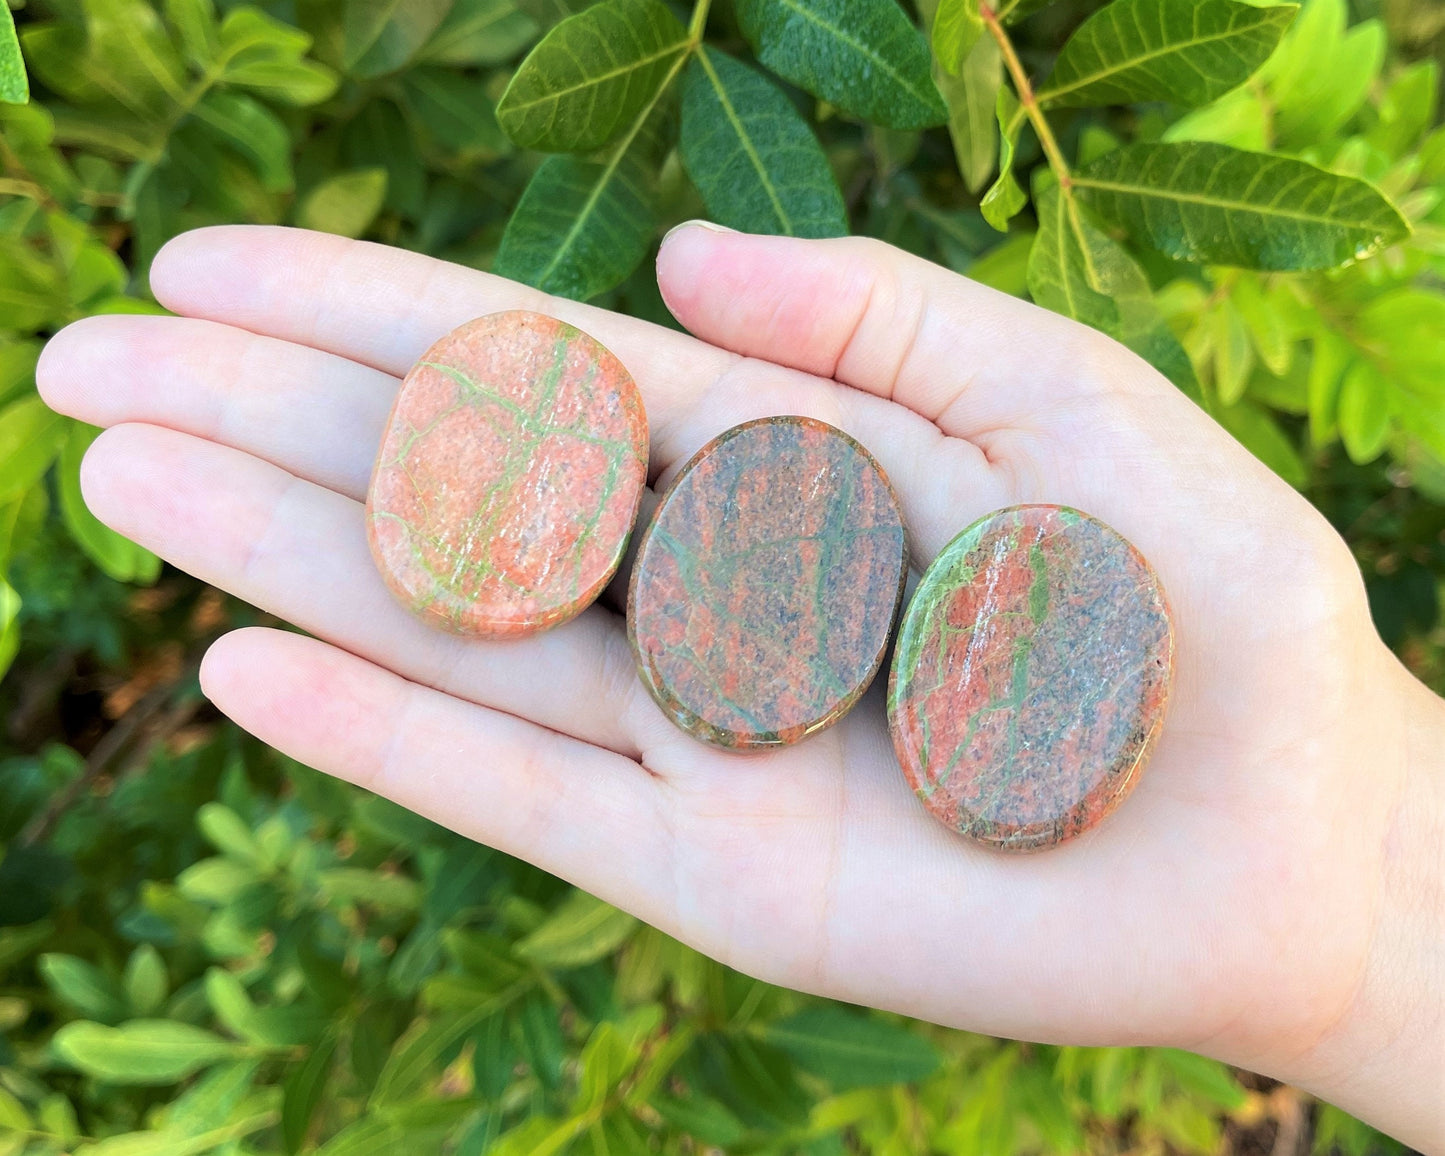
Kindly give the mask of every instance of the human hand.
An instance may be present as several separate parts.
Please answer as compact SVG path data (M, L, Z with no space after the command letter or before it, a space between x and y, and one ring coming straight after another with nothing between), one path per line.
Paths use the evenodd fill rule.
M1102 335L873 241L750 237L689 226L668 237L657 262L664 299L697 339L410 253L271 227L206 229L172 241L152 267L152 289L180 318L98 317L75 324L49 343L38 376L53 407L104 427L82 470L86 499L101 519L184 569L304 628L316 638L257 628L227 635L206 655L202 686L224 713L282 751L563 876L732 966L781 984L990 1033L1055 1042L1161 1044L1190 1048L1305 1084L1419 1146L1445 1143L1430 1064L1440 1062L1437 918L1445 707L1402 670L1373 632L1359 574L1344 543L1314 510L1148 366ZM904 785L887 738L880 682L840 725L795 747L746 758L703 747L669 725L637 680L616 598L555 631L522 641L472 641L429 630L391 600L368 555L361 500L398 379L433 340L462 321L507 307L548 311L598 337L632 370L648 406L657 489L708 439L742 419L788 412L837 424L876 454L900 494L918 567L976 516L1019 501L1067 503L1100 517L1131 539L1158 570L1177 616L1174 702L1152 764L1126 805L1098 829L1043 855L1008 856L972 845L936 824Z

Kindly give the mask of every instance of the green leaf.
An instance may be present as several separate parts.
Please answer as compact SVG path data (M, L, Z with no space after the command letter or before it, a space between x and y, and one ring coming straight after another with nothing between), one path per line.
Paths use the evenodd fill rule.
M1367 256L1384 244L1403 238L1411 230L1397 210L1380 192L1366 182L1329 173L1298 159L1247 152L1207 142L1135 143L1105 154L1073 174L1073 189L1106 221L1173 258L1278 271L1328 268Z
M343 19L343 62L349 74L362 79L375 78L401 70L437 30L450 9L452 0L346 0Z
M0 502L9 502L20 496L42 477L60 450L67 433L67 421L49 408L34 394L19 398L0 410Z
M123 1085L157 1085L174 1083L212 1064L241 1054L242 1048L207 1031L179 1022L156 1020L133 1020L118 1028L83 1021L66 1024L56 1033L52 1045L56 1055L81 1071L96 1078Z
M128 1002L122 990L109 975L91 963L70 955L51 953L40 957L38 969L46 984L57 997L84 1017L107 1022L114 1022L124 1018L128 1011Z
M1166 1068L1184 1091L1207 1100L1225 1111L1236 1111L1247 1101L1247 1095L1227 1065L1215 1060L1177 1049L1161 1049L1159 1054ZM1285 476L1293 485L1303 485L1304 471L1300 465L1297 482ZM1286 443L1297 464L1299 459L1286 439ZM1278 426L1271 421L1271 425L1278 433Z
M240 979L231 972L219 967L211 967L205 975L205 990L208 1002L221 1025L234 1035L253 1042L252 1022L255 1018L256 1008Z
M0 5L4 9L0 16L0 101L15 104L26 104L29 99L29 83L13 18L8 5Z
M231 10L222 22L219 34L221 53L227 63L220 79L226 83L254 89L296 105L308 105L327 99L336 89L339 79L331 70L320 64L302 58L311 45L311 36L252 7L243 6Z
M358 237L368 229L380 211L386 195L387 173L384 168L374 167L338 174L323 182L306 195L297 212L297 222L301 227L333 233L348 237Z
M209 67L219 55L220 43L213 0L164 0L164 15L189 62L203 69Z
M165 964L156 948L149 944L143 944L133 951L128 961L123 979L123 984L131 1009L140 1016L151 1016L159 1011L169 992L169 978Z
M1350 358L1348 342L1322 324L1313 336L1307 386L1309 425L1311 443L1318 448L1328 444L1336 437L1339 392L1342 376Z
M622 139L606 162L594 163L571 157L550 157L537 169L509 219L491 271L557 295L585 300L622 283L642 261L658 226L653 160L660 150L663 109L642 114L648 118L632 136Z
M454 1048L484 1021L507 1006L523 990L521 985L514 986L465 1010L433 1021L419 1019L396 1041L379 1076L371 1095L372 1106L399 1103L418 1093L429 1078L439 1074L443 1056Z
M1242 319L1260 359L1269 371L1277 377L1282 376L1289 370L1294 354L1294 338L1277 294L1265 290L1258 278L1246 274L1240 276L1231 289L1229 300Z
M942 1059L933 1045L910 1028L834 1006L816 1005L783 1020L762 1027L758 1032L761 1038L787 1052L804 1069L829 1081L837 1089L916 1081L929 1077L938 1067Z
M601 147L625 131L676 71L687 48L687 32L660 0L605 0L555 26L524 60L497 105L500 126L516 144L557 152L585 151Z
M251 829L234 810L219 802L209 802L202 806L197 817L197 823L203 835L217 850L230 857L253 866L260 861L260 849Z
M1040 226L1028 258L1028 287L1035 302L1113 336L1147 360L1191 397L1200 398L1199 386L1189 360L1160 313L1144 271L1123 248L1091 221L1081 206L1071 202L1053 182L1039 180L1035 187L1035 202Z
M222 90L211 90L195 107L194 116L223 141L253 163L265 189L273 193L289 192L293 186L291 166L292 141L286 126L274 113L254 99L243 94Z
M1064 46L1047 86L1037 95L1043 105L1089 107L1150 101L1166 101L1193 107L1209 102L1246 80L1269 57L1299 9L1293 5L1259 7L1234 0L1115 0L1086 19Z
M1241 87L1226 94L1208 105L1190 111L1166 129L1161 139L1168 142L1185 141L1209 141L1251 151L1264 151L1268 144L1268 115L1258 91L1251 87ZM1087 160L1081 156L1081 164Z
M337 902L363 904L382 909L401 911L415 911L419 905L421 898L420 886L416 880L407 876L360 868L334 868L318 873L317 882L323 894Z
M457 0L445 19L418 55L418 60L451 65L493 65L509 60L530 43L539 33L538 23L511 0Z
M80 484L80 468L86 452L101 430L83 423L72 422L60 452L57 474L57 487L62 517L72 538L103 573L118 581L148 584L155 581L160 571L160 561L154 554L116 532L96 518L85 503Z
M998 135L995 129L995 108L1002 85L1003 70L1001 53L996 42L989 37L978 40L963 62L959 75L953 77L935 68L934 78L949 110L948 126L959 170L969 191L976 193L986 182L996 162L999 150Z
M29 1114L19 1100L3 1087L0 1087L0 1129L12 1129L22 1131L28 1131L34 1126Z
M1397 385L1430 399L1445 403L1445 342L1439 338L1445 331L1445 293L1424 288L1403 287L1374 298L1360 312L1353 325L1353 336L1362 347L1367 349Z
M1346 0L1306 0L1299 16L1277 50L1260 71L1257 78L1266 86L1273 113L1273 126L1279 142L1287 146L1306 146L1320 141L1344 125L1364 103L1383 63L1386 36L1379 20L1365 21L1346 31L1348 13Z
M408 70L403 80L403 91L407 107L415 118L442 147L470 156L484 154L495 157L507 153L512 146L499 127L493 104L486 91L486 79L470 77L451 69L419 67Z
M682 162L714 221L743 231L814 237L836 236L847 233L847 218L842 196L821 145L786 96L761 74L724 54L705 46L687 65L682 86L680 152Z
M177 887L186 898L219 906L228 905L236 900L244 890L257 882L258 876L251 866L229 859L217 857L202 860L185 869L176 880Z
M1013 175L1012 166L1018 138L1025 118L1023 110L1013 92L1008 86L1000 86L997 96L996 115L1000 142L998 177L980 202L980 211L989 224L1001 232L1007 232L1011 218L1019 212L1027 202L1027 196Z
M710 1097L692 1092L684 1100L663 1095L651 1101L651 1105L668 1124L692 1136L703 1144L726 1151L733 1150L746 1136L747 1129L727 1107Z
M735 5L738 23L761 64L815 96L869 122L899 129L919 129L944 122L948 112L932 79L928 46L895 0L737 0Z
M1340 388L1338 418L1341 439L1351 460L1357 463L1366 463L1377 457L1383 450L1388 437L1391 406L1391 387L1389 382L1370 360L1358 359L1345 372Z
M340 1131L316 1151L316 1156L390 1156L405 1149L407 1137L400 1127L385 1120L371 1117L363 1117Z
M0 343L0 405L10 401L16 394L33 386L35 380L34 373L43 344L38 340L30 338Z
M1219 401L1226 406L1234 405L1244 394L1253 366L1253 349L1248 330L1241 315L1227 297L1206 319L1211 331L1215 390Z
M293 1068L283 1084L282 1131L287 1154L297 1153L304 1146L311 1123L325 1090L332 1068L338 1039L334 1036L327 1036L308 1053L305 1061Z
M1397 158L1406 154L1435 121L1440 78L1438 64L1433 60L1424 60L1405 68L1390 83L1379 102L1378 119L1367 135L1369 143L1390 157Z
M165 1130L189 1137L199 1136L224 1126L251 1090L260 1062L253 1057L229 1062L216 1066L192 1083L180 1097L170 1104L165 1113Z
M624 943L637 926L636 918L617 909L584 891L575 890L558 906L547 920L517 944L516 954L541 966L555 968L575 968L594 962L610 954Z
M939 0L929 33L934 56L945 72L951 75L959 74L966 60L982 37L984 26L980 11L979 0Z
M1023 296L1027 290L1027 269L1036 235L1033 231L1016 229L1004 240L964 267L962 271L971 279L1014 296Z
M9 670L18 652L20 641L20 623L18 617L22 602L19 595L6 579L0 577L0 677Z
M1235 405L1218 408L1214 412L1221 425L1258 458L1289 484L1298 489L1308 482L1308 471L1295 446L1267 410L1251 401L1245 400ZM1222 1085L1211 1085L1222 1095ZM1202 1072L1198 1074L1201 1081L1205 1078Z

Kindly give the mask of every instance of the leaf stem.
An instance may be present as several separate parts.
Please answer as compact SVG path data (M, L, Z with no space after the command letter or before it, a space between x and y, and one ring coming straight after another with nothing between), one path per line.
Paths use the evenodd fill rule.
M696 0L689 24L688 31L688 36L691 46L694 50L701 45L705 31L710 8L711 0Z
M1002 26L1001 18L988 3L980 3L980 16L1000 48L1001 55L1012 79L1022 108L1033 126L1049 164L1059 182L1061 189L1068 195L1072 182L1069 167L1036 97L1031 84L1008 34ZM1006 5L1005 11L1013 5Z

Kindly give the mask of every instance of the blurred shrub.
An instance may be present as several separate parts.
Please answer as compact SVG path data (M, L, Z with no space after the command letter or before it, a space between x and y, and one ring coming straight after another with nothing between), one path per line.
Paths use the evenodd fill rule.
M96 522L79 498L77 466L95 431L49 413L34 394L33 367L47 335L96 312L153 311L145 271L163 240L191 226L230 221L289 222L418 249L669 324L646 261L665 225L699 214L748 229L811 235L869 232L1109 332L1148 358L1338 524L1360 556L1380 630L1422 677L1445 689L1439 594L1445 556L1445 132L1436 126L1444 13L1433 5L1306 0L1302 10L1210 0L1079 2L924 0L921 34L893 0L739 0L678 10L657 0L295 0L258 6L197 0L34 0L17 14L33 102L0 106L0 650L7 735L0 790L0 1156L81 1151L98 1156L317 1151L333 1156L379 1153L1212 1151L1277 1138L1358 1153L1384 1141L1342 1114L1172 1050L1037 1048L932 1028L788 993L735 974L546 875L277 757L218 720L199 698L194 665L210 637L257 615L178 574ZM6 12L0 14L0 101L26 96Z

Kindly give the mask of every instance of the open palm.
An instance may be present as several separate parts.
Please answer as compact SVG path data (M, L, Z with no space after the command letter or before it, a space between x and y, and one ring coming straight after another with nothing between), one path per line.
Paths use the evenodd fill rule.
M297 624L315 638L256 628L224 637L205 659L203 686L224 712L279 749L561 875L733 966L775 982L998 1034L1053 1041L1174 1043L1268 1070L1286 1069L1345 1017L1361 975L1400 767L1399 671L1370 627L1361 582L1346 548L1320 516L1142 361L1099 334L877 243L751 237L692 226L670 236L658 262L664 298L697 339L420 256L328 236L273 228L214 228L178 238L156 259L151 285L177 318L103 317L77 323L48 345L39 378L56 409L108 428L84 463L85 496L99 517L185 570ZM650 414L654 489L715 433L746 418L785 413L814 415L847 430L877 456L901 495L916 568L975 517L1012 502L1060 502L1088 510L1128 536L1156 566L1176 611L1178 670L1172 709L1153 763L1132 798L1102 827L1050 853L1018 857L977 848L936 824L903 784L888 739L879 684L840 725L801 745L750 758L716 752L673 730L638 682L615 598L556 631L519 642L478 642L431 631L391 600L368 555L361 501L398 379L431 342L461 321L518 306L553 313L603 340L636 376Z

